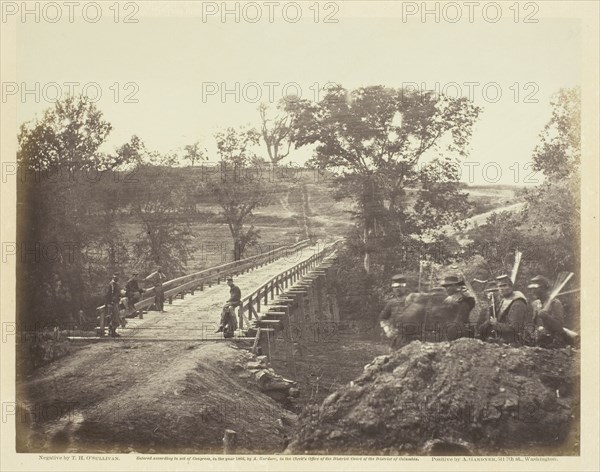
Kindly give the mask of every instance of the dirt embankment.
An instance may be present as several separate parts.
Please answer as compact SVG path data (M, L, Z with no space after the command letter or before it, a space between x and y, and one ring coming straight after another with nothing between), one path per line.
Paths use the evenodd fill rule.
M577 352L569 350L547 350L539 348L517 348L485 343L478 340L461 339L450 343L422 343L417 341L390 355L380 356L365 367L362 375L325 399L321 405L306 413L300 420L302 426L287 449L288 454L430 454L435 455L466 454L579 454L579 368Z
M79 351L77 356L66 357L40 369L32 376L17 385L21 406L16 415L18 452L136 452L179 453L222 453L222 439L226 428L237 432L238 453L270 453L283 451L296 420L295 416L259 390L251 370L258 363L255 356L226 342L207 343L117 341L89 346Z

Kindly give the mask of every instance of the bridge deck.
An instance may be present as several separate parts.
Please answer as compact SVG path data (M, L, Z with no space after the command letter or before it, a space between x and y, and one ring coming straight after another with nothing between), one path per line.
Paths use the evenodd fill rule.
M203 291L196 291L194 295L187 294L184 299L174 299L172 305L165 304L165 314L152 311L144 314L144 319L129 318L126 328L119 328L118 332L123 338L136 339L190 340L191 339L213 341L224 339L222 333L215 333L219 323L221 310L224 303L229 297L229 287L223 281L221 284L205 287ZM307 247L288 257L281 258L271 263L235 277L233 282L241 289L242 297L266 283L269 279L291 267L307 259L316 252L316 247ZM244 338L243 331L237 330L236 337Z

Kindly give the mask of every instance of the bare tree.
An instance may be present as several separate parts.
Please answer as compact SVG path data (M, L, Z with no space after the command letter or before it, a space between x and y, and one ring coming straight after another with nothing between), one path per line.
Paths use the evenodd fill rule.
M282 160L289 155L292 143L292 115L283 110L281 106L277 107L278 113L272 118L268 118L268 108L266 104L262 103L258 108L260 115L262 124L261 131L262 137L266 145L267 151L272 165L276 165Z

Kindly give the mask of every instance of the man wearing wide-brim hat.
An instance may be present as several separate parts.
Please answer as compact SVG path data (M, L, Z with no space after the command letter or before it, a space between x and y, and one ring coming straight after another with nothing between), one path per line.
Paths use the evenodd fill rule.
M528 309L528 303L526 297L519 291L514 290L513 282L507 274L496 277L500 300L496 316L496 318L492 317L480 327L480 336L485 340L491 337L501 339L505 342L513 344L522 344L522 337L524 328L527 321Z
M395 324L402 314L407 305L406 300L408 293L409 293L407 279L403 274L397 274L391 277L391 287L393 294L393 298L388 301L379 316L380 325L383 329L385 334L388 338L393 339L398 335L398 330Z
M470 313L475 305L475 300L473 296L463 289L465 283L462 278L454 274L450 274L445 276L443 281L440 285L445 289L447 296L443 302L446 325L444 330L447 339L451 340L469 335L469 321Z
M536 330L534 336L536 344L542 347L564 347L568 341L568 337L563 330L564 324L564 309L562 303L556 297L548 303L550 288L550 282L545 276L537 275L531 279L528 288L532 293L535 299L532 303L533 317L533 323ZM547 303L549 305L544 308Z

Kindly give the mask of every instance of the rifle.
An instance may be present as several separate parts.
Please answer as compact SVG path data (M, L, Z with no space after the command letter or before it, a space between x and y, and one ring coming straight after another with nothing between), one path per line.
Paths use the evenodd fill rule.
M493 292L497 292L498 290L496 287L492 288L484 289L484 293L485 293L489 302L489 306L491 307L492 311L492 317L497 320L495 305L494 297L493 296ZM477 279L473 279L472 283L479 283L484 285L496 281L495 279L483 280Z
M563 272L559 273L551 291L548 299L545 303L542 309L547 310L550 306L552 300L561 294L560 292L574 275L572 272ZM576 339L579 335L575 332L564 327L563 326L563 330L571 340ZM577 291L578 290L574 290L562 293L569 293Z
M515 251L515 258L513 267L511 273L511 280L513 284L515 284L522 256L522 252L517 249Z

